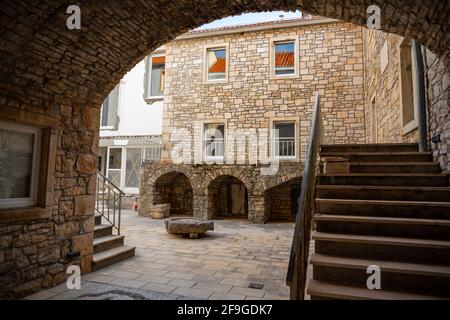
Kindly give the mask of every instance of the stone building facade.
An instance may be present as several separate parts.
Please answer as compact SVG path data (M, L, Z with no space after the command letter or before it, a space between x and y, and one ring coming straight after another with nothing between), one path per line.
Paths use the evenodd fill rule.
M324 122L324 141L328 143L364 143L366 139L364 112L364 79L363 28L351 24L318 17L313 18L190 32L165 45L165 77L162 162L144 165L141 181L140 215L151 215L153 206L166 202L179 207L174 199L163 199L157 194L168 185L159 183L161 168L168 166L175 172L182 172L190 181L191 189L178 190L184 194L193 193L191 211L196 217L211 218L221 211L221 216L231 216L233 203L240 202L243 207L240 216L246 216L252 221L262 223L272 219L293 219L302 171L301 161L304 157L315 93L319 91ZM265 130L268 146L259 149L258 153L266 153L267 158L280 161L280 169L271 177L260 174L261 162L250 163L249 150L244 151L237 146L250 146L252 142L238 139L246 134L250 138L252 130ZM224 156L222 160L225 164L205 164L206 151L204 136L209 124L222 125ZM274 152L282 142L272 137L277 123L290 123L295 131L291 146L296 150L288 157L278 157ZM207 81L206 76L210 49L223 49L224 76L222 81ZM293 50L292 74L278 76L273 69L286 52L278 53L275 48L279 42L283 45L291 41ZM179 144L184 146L184 164L175 164L173 157ZM275 187L284 188L288 198L271 195L281 193ZM224 171L236 181L220 179ZM233 160L240 156L245 156L245 151L248 157L238 164ZM210 183L217 186L222 192L212 190ZM238 140L228 135L232 132L237 132ZM279 187L268 181L279 181ZM239 191L239 182L243 185L244 191ZM221 208L215 208L217 202L222 202ZM243 200L237 200L241 192ZM215 179L224 180L220 184ZM164 175L171 174L163 170Z

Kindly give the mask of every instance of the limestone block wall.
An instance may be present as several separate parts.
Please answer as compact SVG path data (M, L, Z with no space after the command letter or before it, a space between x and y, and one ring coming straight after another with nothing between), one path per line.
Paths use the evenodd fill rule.
M428 109L427 115L428 133L430 142L430 146L434 157L440 164L442 169L450 173L450 72L448 66L434 54L430 51L426 49L425 61L426 69L427 105ZM436 135L440 135L440 142L436 143L431 143L431 138Z
M376 142L372 138L372 125L373 117L376 116L377 130L376 134L378 143L388 143L417 142L418 136L418 130L416 129L406 134L403 133L403 128L401 110L400 63L400 45L403 41L403 37L378 31L364 29L365 53L365 103L366 143ZM387 59L385 60L386 66L382 73L382 48L387 42ZM372 108L373 98L376 106L376 113L372 112Z
M217 119L224 120L228 129L269 128L271 119L287 117L295 117L299 118L300 148L304 151L312 112L314 93L320 91L323 109L325 141L329 143L365 143L364 110L364 102L363 37L362 28L348 23L335 22L283 29L266 30L171 41L166 46L166 79L163 122L163 138L164 146L163 159L167 159L173 147L169 140L174 139L174 129L187 128L192 135L201 133L194 131L194 123ZM283 79L271 79L269 70L270 38L293 36L299 36L300 74L297 78ZM203 84L203 46L225 43L229 46L229 69L228 82L215 84Z

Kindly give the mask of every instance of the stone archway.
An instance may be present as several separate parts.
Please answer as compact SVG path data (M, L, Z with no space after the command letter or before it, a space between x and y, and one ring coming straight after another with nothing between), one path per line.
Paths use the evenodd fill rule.
M311 13L363 25L365 21L367 0L353 0L349 6L347 0L297 0L291 1L279 0L265 1L187 0L169 1L131 0L98 2L86 0L79 0L82 16L82 30L67 30L67 4L44 1L17 1L7 0L0 3L1 38L0 57L0 119L43 128L48 156L48 166L43 175L46 194L41 195L46 200L38 210L19 210L2 213L0 230L6 239L0 253L0 257L6 257L0 264L0 269L11 271L0 275L0 297L17 297L63 282L66 276L65 267L75 263L81 264L83 272L89 272L93 249L83 244L91 243L94 225L93 212L96 167L98 150L99 106L125 73L156 48L186 31L207 22L227 16L252 11L285 10L303 9ZM383 31L415 37L436 54L448 65L450 51L449 42L447 2L436 0L413 1L374 0L370 3L381 6ZM46 238L46 244L41 249L39 263L29 251L36 245L36 238ZM83 248L77 261L73 261L68 252L79 250L82 244ZM67 177L78 183L68 186Z
M170 204L170 215L180 215L193 216L193 190L189 179L185 174L178 172L170 172L165 174L164 174L157 178L153 185L152 191L153 205L166 204Z
M242 181L233 176L227 175L221 175L211 181L208 187L208 218L247 218L249 212L248 193L246 186Z

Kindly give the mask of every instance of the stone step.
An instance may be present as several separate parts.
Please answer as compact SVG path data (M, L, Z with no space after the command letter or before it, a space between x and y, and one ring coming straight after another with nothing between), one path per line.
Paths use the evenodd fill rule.
M450 241L394 237L378 236L357 235L326 233L314 231L311 236L315 241L315 253L336 256L363 259L389 260L429 264L450 265Z
M105 236L112 235L112 230L113 226L109 224L98 224L94 226L94 238L99 238Z
M341 285L318 280L310 280L308 285L307 292L311 297L312 300L321 299L334 299L357 300L367 300L371 299L378 300L437 300L446 299L438 296L409 293L385 290L370 290L366 288L359 288Z
M316 223L316 230L320 232L345 234L368 235L375 235L397 237L417 238L443 240L450 240L450 220L428 219L402 218L386 217L338 215L316 214L313 218Z
M450 267L437 265L407 263L401 262L363 259L347 258L317 254L312 254L310 260L313 267L313 275L315 280L325 281L362 288L367 288L367 280L369 276L367 272L367 268L372 265L380 266L380 280L381 288L385 290L405 291L415 293L430 294L449 297L450 293Z
M409 201L379 200L340 199L325 199L317 198L315 201L318 214L335 214L350 215L369 216L404 217L431 219L450 219L450 202Z
M92 266L93 271L97 270L110 265L126 259L135 256L135 247L125 246L121 246L115 248L100 252L93 255L93 259Z
M350 162L431 162L433 158L431 152L338 152L321 152L320 155L322 157L342 157L346 159Z
M108 235L110 236L105 236L98 238L94 238L93 243L94 253L98 253L104 251L124 245L124 236L112 235Z
M323 185L352 185L375 186L421 186L448 187L448 179L447 175L434 173L430 174L404 173L352 173L348 174L319 174L317 177L317 183Z
M369 186L347 185L317 185L316 188L318 198L351 199L380 200L401 200L424 201L450 201L450 187L445 187L397 186Z
M320 145L320 152L328 153L339 152L418 152L418 143L401 143L397 144L338 144Z
M350 173L440 173L441 171L439 163L435 162L350 162Z

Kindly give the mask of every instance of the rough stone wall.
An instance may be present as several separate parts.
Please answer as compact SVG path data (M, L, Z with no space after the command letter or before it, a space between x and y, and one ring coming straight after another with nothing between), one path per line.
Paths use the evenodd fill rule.
M167 159L173 147L169 140L176 141L174 129L185 128L193 135L199 135L193 123L217 119L226 120L227 130L270 128L270 120L285 117L297 117L299 121L300 149L304 151L309 128L315 92L320 91L324 121L324 138L327 143L361 143L365 141L364 119L363 60L363 39L362 28L348 23L337 22L328 24L310 25L293 28L248 32L244 33L173 41L166 45L166 79L163 122L163 140L164 146L163 159ZM270 79L270 38L299 35L299 78ZM229 69L228 82L215 84L203 84L204 45L220 44L229 44Z
M417 142L418 138L418 128L406 134L403 133L401 97L400 74L400 45L403 41L403 37L378 31L364 29L365 52L365 107L366 143L372 142L372 125L371 127L372 115L371 110L372 98L375 97L377 124L377 133L378 143L388 143ZM381 71L381 50L386 41L388 49L388 64L382 73Z
M141 178L139 214L143 216L148 216L153 204L155 204L155 194L153 191L162 177L166 177L170 175L182 174L188 178L193 191L193 213L194 217L211 219L213 214L217 212L208 208L214 208L212 201L216 201L219 197L210 197L210 187L222 177L226 176L230 176L244 184L247 190L248 196L248 219L253 222L258 223L264 223L270 219L270 212L265 194L266 191L279 185L291 180L302 176L303 166L298 163L281 163L278 172L273 175L261 175L261 166L249 165L198 165L172 164L160 161L158 162L144 162L141 168ZM221 205L222 209L226 204Z
M56 159L48 165L53 165L52 172L48 180L53 182L53 190L48 208L35 210L49 210L49 215L32 218L25 218L35 209L25 209L15 210L8 222L0 221L0 298L20 297L34 292L39 289L53 287L67 278L66 270L69 265L80 265L83 273L90 272L92 257L92 244L94 224L94 199L96 180L96 156L98 145L98 134L99 112L98 108L85 105L81 106L68 98L59 97L57 103L49 105L44 109L36 105L36 100L29 100L20 113L0 105L0 113L6 111L4 120L14 119L20 123L24 121L28 124L46 128L48 124L37 121L40 115L51 116L58 124L56 131L56 146L50 152ZM70 258L67 253L79 251L81 256ZM9 210L0 210L1 219ZM45 175L39 178L46 180Z
M234 177L230 176L220 176L212 181L208 187L209 207L208 206L209 214L212 218L223 217L242 217L242 214L233 214L231 208L232 210L232 200L230 197L230 189L232 184L243 184L240 180Z
M292 221L295 219L295 215L292 214L292 193L291 195L293 185L301 185L301 178L296 178L292 180L270 189L266 191L267 203L269 207L269 211L270 220L287 220Z
M450 72L448 66L434 54L430 51L426 50L425 62L427 70L426 72L427 104L428 110L427 114L428 132L430 143L434 158L439 162L443 170L450 172ZM431 138L436 135L440 135L440 143L432 143Z

